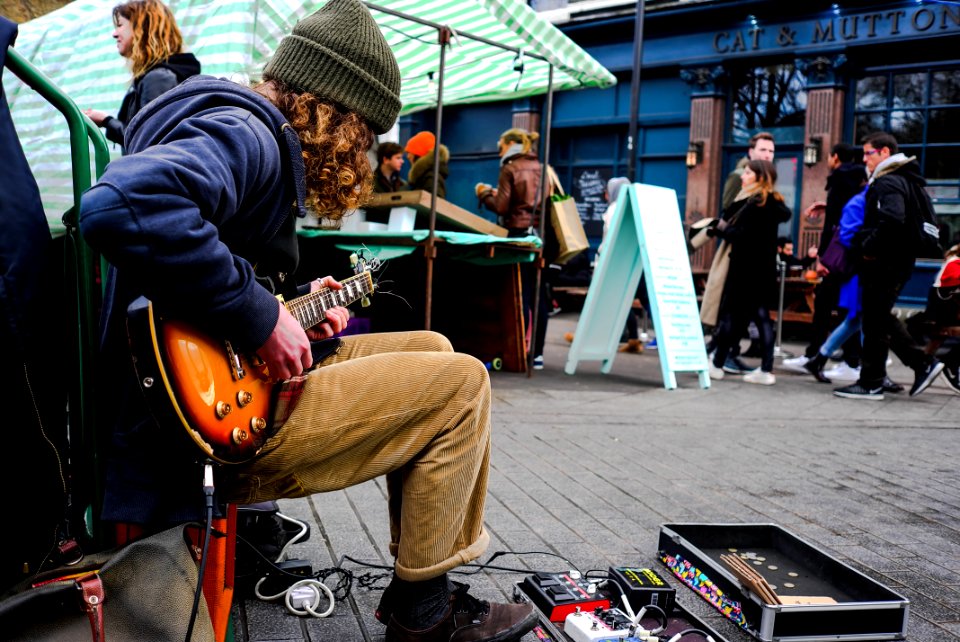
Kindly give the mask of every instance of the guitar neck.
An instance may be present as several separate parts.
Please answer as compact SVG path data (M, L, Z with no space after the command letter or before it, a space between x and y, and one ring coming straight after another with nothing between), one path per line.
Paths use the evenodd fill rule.
M341 281L342 289L336 290L326 287L284 303L287 309L305 330L321 322L326 318L326 311L334 307L344 307L372 293L374 288L371 272L366 270L361 273Z

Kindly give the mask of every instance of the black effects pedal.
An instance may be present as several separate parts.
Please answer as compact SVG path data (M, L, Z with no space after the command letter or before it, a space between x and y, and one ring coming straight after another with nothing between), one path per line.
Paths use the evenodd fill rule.
M595 583L585 579L576 571L565 573L539 573L528 576L519 584L519 588L526 594L542 614L553 622L564 622L567 615L579 609L583 611L591 611L598 607L606 610L611 606L607 597L599 593Z

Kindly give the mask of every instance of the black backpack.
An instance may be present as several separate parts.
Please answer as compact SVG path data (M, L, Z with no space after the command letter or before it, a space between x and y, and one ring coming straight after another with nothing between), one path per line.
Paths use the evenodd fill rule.
M932 201L923 184L914 181L906 180L911 198L907 208L908 223L913 232L916 243L915 254L916 258L928 258L943 259L944 251L940 243L940 231Z

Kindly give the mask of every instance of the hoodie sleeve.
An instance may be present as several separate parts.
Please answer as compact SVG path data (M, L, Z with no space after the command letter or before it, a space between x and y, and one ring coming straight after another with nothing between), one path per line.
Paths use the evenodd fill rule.
M247 111L232 109L182 120L156 145L112 162L99 182L82 196L79 227L85 239L119 270L140 285L144 294L164 309L206 327L217 327L244 349L260 348L272 332L279 314L277 300L256 281L251 265L221 242L217 228L229 225L263 226L263 222L241 219L249 205L274 190L280 174L280 149L265 124Z
M844 246L850 248L853 242L854 235L859 231L863 224L866 199L866 192L863 191L850 199L843 208L838 230L839 242Z

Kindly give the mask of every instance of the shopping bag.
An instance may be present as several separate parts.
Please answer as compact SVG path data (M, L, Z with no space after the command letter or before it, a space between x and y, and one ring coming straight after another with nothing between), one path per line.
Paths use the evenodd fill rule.
M715 237L709 232L718 225L718 219L714 218L703 218L693 223L688 232L689 244L694 251L705 245Z
M551 223L559 245L557 256L551 262L562 265L574 256L587 249L589 245L575 200L564 192L552 167L547 167L555 192L551 199Z
M11 642L38 640L50 642L115 641L119 640L158 641L183 640L187 629L199 572L186 541L182 525L111 551L90 555L74 566L65 566L45 572L15 587L0 602L0 629L3 639ZM214 635L206 601L201 598L192 640L196 642L214 642Z

